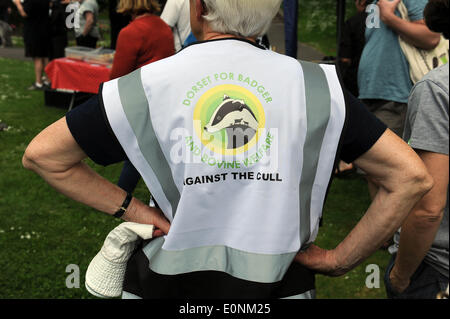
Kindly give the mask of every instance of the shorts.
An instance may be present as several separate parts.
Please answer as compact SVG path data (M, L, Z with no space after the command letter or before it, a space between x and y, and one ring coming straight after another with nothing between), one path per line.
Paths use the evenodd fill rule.
M401 138L402 138L405 122L407 110L407 104L398 102L390 101L375 99L366 99L362 101L367 107L372 114L373 114L385 124L387 125L390 130L391 130Z
M400 293L396 292L392 287L390 282L389 275L394 265L396 254L393 254L388 266L384 278L387 296L391 299L435 299L438 293L446 290L450 280L447 278L427 263L423 262L421 263L415 273L412 275L410 284L404 292Z

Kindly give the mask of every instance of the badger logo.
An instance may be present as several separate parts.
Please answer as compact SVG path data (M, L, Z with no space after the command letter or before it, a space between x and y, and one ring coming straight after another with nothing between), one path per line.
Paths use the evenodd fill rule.
M218 132L222 130L226 130L228 141L227 149L235 149L245 145L253 138L257 131L259 126L257 118L252 111L243 100L231 99L229 96L225 95L221 104L215 110L208 123L204 128L205 131L211 134Z

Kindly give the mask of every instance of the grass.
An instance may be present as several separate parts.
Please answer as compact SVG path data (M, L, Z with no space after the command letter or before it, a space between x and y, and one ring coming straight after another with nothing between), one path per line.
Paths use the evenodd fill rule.
M326 55L336 56L336 0L301 0L299 3L299 11L298 34L299 41L308 44L322 52ZM346 17L348 18L357 12L352 1L347 1L346 12Z
M22 168L21 158L27 145L38 132L65 114L64 109L45 107L42 92L29 91L25 90L33 81L33 68L31 63L0 58L0 120L11 127L6 131L0 132L0 249L0 266L2 270L0 277L0 298L89 298L93 297L84 289L84 274L90 261L100 248L108 232L118 224L116 220L64 197L45 184L38 176ZM66 274L65 269L68 264L76 264L80 267L81 289L67 289L65 285ZM120 165L104 168L89 162L91 166L111 181L116 182L121 169ZM135 196L148 202L148 193L141 182Z
M110 230L118 224L117 220L77 203L57 193L35 174L22 168L21 158L26 147L33 137L51 123L64 116L66 110L44 106L43 92L25 91L33 81L33 68L32 63L0 58L0 121L10 125L9 129L0 133L0 270L0 298L94 298L84 289L84 277L88 264L101 247L104 239ZM365 183L359 177L345 180L337 180L333 183L324 213L324 224L318 237L317 244L326 248L334 248L357 222L369 204ZM336 279L317 275L317 298L385 298L385 293L381 277L381 289L369 289L365 287L365 264L378 264L381 269L381 276L389 257L385 251L378 251L363 264L345 276ZM72 263L80 267L80 288L67 289L65 285L66 267ZM115 165L105 168L88 161L89 165L106 178L115 183L120 173L121 165ZM141 180L135 195L143 201L148 201L149 194Z

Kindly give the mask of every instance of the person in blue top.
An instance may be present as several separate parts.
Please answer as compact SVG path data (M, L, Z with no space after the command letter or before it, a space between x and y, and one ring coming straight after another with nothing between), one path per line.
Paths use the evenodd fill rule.
M359 97L369 109L376 116L398 135L402 136L406 114L408 97L413 86L409 73L409 65L398 41L399 36L409 43L419 48L426 49L434 49L440 41L440 35L429 30L424 21L423 12L428 0L402 0L408 11L410 21L401 19L397 7L401 0L380 0L371 2L379 7L375 11L373 6L368 6L369 14L368 21L373 23L367 24L365 34L366 42L359 65L358 77ZM373 182L369 180L369 191L373 199L377 189ZM376 14L379 10L379 22Z

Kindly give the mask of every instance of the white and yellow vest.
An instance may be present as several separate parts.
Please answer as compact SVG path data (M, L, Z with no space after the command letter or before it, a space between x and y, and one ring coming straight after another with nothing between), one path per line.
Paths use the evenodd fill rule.
M108 120L118 140L171 224L169 235L154 240L144 248L151 270L160 274L172 275L205 270L221 271L241 279L264 283L272 283L281 280L296 254L301 248L315 240L345 118L344 96L334 66L301 62L257 47L245 41L233 40L220 40L193 45L171 57L146 66L124 77L105 83L102 90L102 97Z

